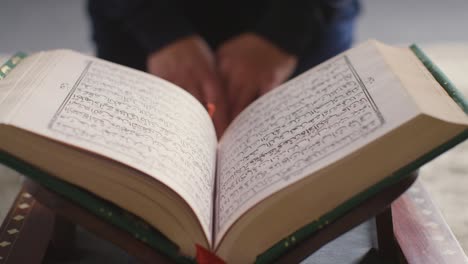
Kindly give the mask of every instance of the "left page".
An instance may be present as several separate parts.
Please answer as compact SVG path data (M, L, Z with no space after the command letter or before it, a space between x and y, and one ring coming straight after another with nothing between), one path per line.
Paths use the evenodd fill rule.
M30 69L16 80L12 91L22 91L21 97L15 108L2 118L2 122L90 151L128 165L153 177L171 188L187 201L197 216L208 240L211 241L214 178L217 140L214 128L209 116L201 104L186 91L154 76L115 64L69 51L54 51L36 54L25 60Z

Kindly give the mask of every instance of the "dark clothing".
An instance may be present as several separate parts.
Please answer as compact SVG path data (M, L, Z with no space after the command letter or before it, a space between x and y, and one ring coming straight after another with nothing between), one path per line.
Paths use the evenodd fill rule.
M229 1L219 0L90 0L88 7L92 19L93 35L97 48L97 55L102 58L139 69L145 70L146 59L149 54L178 39L193 34L200 34L214 50L222 43L230 38L245 32L253 32L267 39L283 50L299 57L298 73L350 47L352 40L353 22L359 10L357 0L244 0Z

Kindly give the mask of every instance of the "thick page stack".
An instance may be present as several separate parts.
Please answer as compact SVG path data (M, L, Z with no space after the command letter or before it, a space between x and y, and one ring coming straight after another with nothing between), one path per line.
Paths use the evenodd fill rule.
M410 49L389 47L374 41L370 41L335 57L275 89L253 103L236 118L218 143L210 118L202 106L190 95L180 88L148 74L69 51L51 51L34 54L26 58L0 82L0 145L2 161L122 228L139 236L146 242L178 261L184 262L195 256L195 245L201 245L228 262L270 261L286 250L276 243L287 237L299 240L356 205L366 197L399 180L406 174L467 137L468 117L457 103L465 103L452 92L447 93ZM126 211L137 216L159 232L141 227Z

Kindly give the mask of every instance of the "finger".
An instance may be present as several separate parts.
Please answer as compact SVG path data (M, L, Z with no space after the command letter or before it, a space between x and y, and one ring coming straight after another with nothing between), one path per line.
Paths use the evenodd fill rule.
M186 89L189 93L195 97L200 103L204 104L203 92L202 91L200 86L196 85L193 85L189 87L191 88Z
M227 58L220 56L223 55L219 53L219 69L223 83L227 90L227 94L228 98L227 101L229 104L230 112L230 116L231 120L235 118L241 110L242 111L255 97L257 92L249 88L251 81L251 79L244 69L240 68L238 64L234 63Z
M261 85L260 86L258 92L258 96L261 96L270 91L278 85L281 83L277 83L269 81L267 82L265 82Z
M216 104L216 108L213 114L212 118L214 123L218 138L220 138L223 134L228 125L229 125L230 117L227 106L227 104L223 102L219 102Z
M231 78L228 82L229 100L231 108L231 117L234 118L247 106L254 100L257 93L257 88L251 84L253 83L245 82L240 82L241 78Z
M184 74L184 78L183 79L187 88L184 87L187 91L193 95L201 104L205 105L204 94L202 87L204 76L203 72L197 69L189 68Z
M222 92L222 88L220 80L216 77L214 73L204 73L202 76L201 83L201 87L204 97L205 104L206 103L216 103L220 98Z
M204 100L206 104L211 104L213 113L212 117L218 137L220 137L228 125L229 123L229 115L227 109L226 94L220 81L217 77L210 76L205 78L202 84L202 88L204 96Z
M175 80L167 80L185 90L191 94L193 96L200 102L203 104L204 102L203 93L201 89L201 86L198 80L194 79L179 79Z

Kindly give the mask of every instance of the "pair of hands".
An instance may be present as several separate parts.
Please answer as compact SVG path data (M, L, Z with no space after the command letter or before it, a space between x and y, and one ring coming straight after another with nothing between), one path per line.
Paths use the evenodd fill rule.
M219 138L231 120L236 116L249 104L259 96L267 92L287 79L293 71L297 62L296 57L281 50L266 40L252 33L244 33L225 42L216 51L212 51L206 42L200 37L196 35L185 38L172 43L160 50L153 53L148 57L147 64L148 72L167 80L183 88L193 95L204 105L211 103L215 105L216 109L212 117Z

